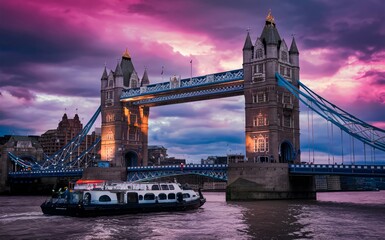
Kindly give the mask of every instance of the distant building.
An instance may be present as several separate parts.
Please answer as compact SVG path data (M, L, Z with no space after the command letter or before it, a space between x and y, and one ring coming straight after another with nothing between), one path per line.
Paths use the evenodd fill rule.
M245 156L241 154L232 154L227 156L228 160L228 163L232 163L245 162Z
M227 164L228 158L227 156L208 156L207 159L201 159L201 164Z
M186 160L184 159L178 159L174 157L168 157L167 150L165 147L156 145L150 145L152 146L148 146L148 165L160 166L161 165L175 165L186 164Z
M167 149L162 146L152 145L150 146L148 146L148 165L161 165L161 164L167 156Z
M160 161L160 165L177 165L184 164L184 165L186 164L186 160L184 159L180 159L173 157L168 157L170 158L165 158L161 163Z
M63 147L67 144L76 136L81 132L83 128L83 124L80 122L78 114L75 114L74 119L68 119L66 112L62 118L58 125L57 129L49 130L42 134L39 140L44 150L44 153L48 156L52 155ZM87 136L83 141L81 145L78 149L78 155L84 151L95 142L98 137L100 137L100 133L93 132L92 134ZM100 146L97 146L97 149L100 149Z

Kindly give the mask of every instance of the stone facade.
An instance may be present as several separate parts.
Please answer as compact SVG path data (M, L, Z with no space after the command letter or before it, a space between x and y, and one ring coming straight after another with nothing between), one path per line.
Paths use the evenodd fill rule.
M46 131L39 139L40 144L43 148L44 152L47 156L51 156L67 144L78 134L82 131L83 125L80 120L78 114L75 114L73 119L68 118L67 114L65 112L62 119L59 123L57 128ZM100 135L94 132L91 133L93 134L87 135L77 150L77 156L84 151L93 144ZM100 157L96 156L94 157L97 159ZM95 149L99 149L98 145Z
M278 85L275 74L277 72L298 88L299 70L299 53L294 38L293 39L289 50L287 46L285 40L280 38L274 19L269 12L265 25L261 34L253 45L249 33L247 35L243 50L244 87L245 107L246 157L249 162L268 162L272 163L285 162L300 162L299 115L299 100L292 95L289 91Z
M118 167L127 167L132 166L147 165L148 157L147 147L148 141L148 127L149 107L133 105L131 102L120 102L120 97L123 90L148 85L149 83L147 72L145 70L142 80L140 81L132 63L130 56L126 50L122 57L121 61L117 65L115 71L110 70L108 74L105 67L101 80L101 101L102 131L101 154L101 160L110 162L111 166Z

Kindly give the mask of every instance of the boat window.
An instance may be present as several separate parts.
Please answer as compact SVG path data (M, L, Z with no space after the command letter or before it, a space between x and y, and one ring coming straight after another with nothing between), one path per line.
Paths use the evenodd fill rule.
M175 189L173 185L168 185L170 190L174 190Z
M143 200L143 196L141 195L139 195L139 200Z
M159 190L159 186L157 185L152 185L152 190Z
M168 185L164 184L162 184L161 187L162 190L169 190Z
M103 195L99 197L99 202L110 202L111 200L111 198L107 195Z
M127 195L127 203L138 203L138 194L135 192L128 192ZM141 197L143 198L140 194L139 198Z
M190 194L186 193L183 194L183 199L188 198L190 198Z
M175 199L175 193L169 193L168 195L168 199Z
M155 199L155 195L152 193L146 193L144 196L144 200L154 200Z
M163 193L161 193L158 195L158 199L161 200L167 200L167 195Z

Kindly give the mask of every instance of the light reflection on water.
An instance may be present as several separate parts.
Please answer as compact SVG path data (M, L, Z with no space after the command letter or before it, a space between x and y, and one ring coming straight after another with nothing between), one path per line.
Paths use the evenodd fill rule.
M55 238L87 240L96 239L379 239L383 238L382 232L385 213L385 191L379 192L347 192L321 193L317 194L317 201L269 201L247 202L225 202L225 193L204 193L207 201L203 207L195 211L172 213L140 214L107 217L85 218L77 218L57 216L46 216L41 213L39 206L46 198L42 197L16 197L0 196L0 236L4 239L51 239Z

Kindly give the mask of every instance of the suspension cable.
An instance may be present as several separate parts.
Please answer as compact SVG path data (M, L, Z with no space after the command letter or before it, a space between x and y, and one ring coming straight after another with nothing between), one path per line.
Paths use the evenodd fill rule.
M310 130L310 109L308 106L307 110L308 126L308 140L309 148L308 155L309 153L308 159L308 163L310 163L311 155L311 149L310 147L311 143L310 139L311 141L310 137L311 139Z
M341 142L342 156L341 154L342 158L342 165L344 162L344 156L343 141L343 134L342 129L340 129L341 131Z
M314 119L313 115L314 111L311 111L312 122L311 126L312 124L312 147L313 157L312 161L313 159L312 163L314 164L315 163L314 156L314 147L315 149L314 142ZM312 106L312 103L311 104Z
M352 142L352 146L353 152L352 150L353 154L353 164L355 164L355 150L354 139L351 135Z
M330 140L329 127L329 121L327 120L326 124L327 122L327 139ZM328 164L330 164L330 150L331 146L332 145L328 144Z
M333 125L331 122L331 133L332 137L331 141L331 145L334 149L334 143L333 145L334 138L333 129ZM334 154L333 152L332 155L333 165L335 163Z

